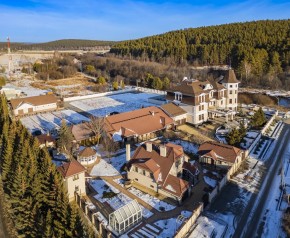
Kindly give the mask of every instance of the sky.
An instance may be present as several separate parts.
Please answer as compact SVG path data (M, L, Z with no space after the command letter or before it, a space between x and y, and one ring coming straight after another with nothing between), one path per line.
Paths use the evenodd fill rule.
M196 1L174 0L169 1L161 0L74 0L0 0L0 42L5 41L8 35L12 42L44 42L61 39L80 39L103 40L112 40L116 41L123 40L134 39L180 29L247 21L271 19L290 19L290 0L249 0L245 1L205 0Z

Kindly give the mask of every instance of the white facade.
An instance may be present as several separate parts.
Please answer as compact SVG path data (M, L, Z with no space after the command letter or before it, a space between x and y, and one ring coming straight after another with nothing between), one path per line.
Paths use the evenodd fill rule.
M232 110L237 111L238 103L238 83L223 83L224 87L226 88L226 92L225 93L227 94L226 103L226 109L228 109Z
M74 193L76 192L81 195L86 195L85 176L85 172L81 172L81 173L70 176L71 177L64 178L64 184L68 194L69 200L69 201L73 201L74 199Z
M24 103L20 105L17 109L13 110L13 112L15 116L31 113L46 111L52 110L56 110L57 108L57 103L46 104L35 106L31 104L27 103Z

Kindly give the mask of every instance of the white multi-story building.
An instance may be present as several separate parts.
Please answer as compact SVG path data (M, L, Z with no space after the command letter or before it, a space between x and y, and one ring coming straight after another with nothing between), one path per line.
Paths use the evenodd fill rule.
M225 116L227 120L232 119L235 114L237 110L238 100L238 86L239 82L236 78L234 71L231 69L226 71L225 75L215 80L207 80L202 82L197 80L185 80L167 90L167 95L166 99L173 102L178 105L186 111L187 115L186 122L196 125L200 124L206 121L210 118L213 118L217 116Z

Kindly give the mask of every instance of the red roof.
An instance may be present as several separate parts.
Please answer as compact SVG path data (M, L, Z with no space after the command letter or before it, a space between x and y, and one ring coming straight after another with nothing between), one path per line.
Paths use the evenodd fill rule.
M183 149L181 146L170 143L166 144L167 145L162 145L152 144L152 152L146 150L146 145L139 146L136 150L131 160L130 159L130 164L142 169L146 170L152 174L156 182L163 187L161 188L172 194L178 197L181 197L188 187L188 182L184 180L170 174L170 171L173 165L180 157L180 156L184 155ZM166 146L166 156L164 157L160 155L160 146Z
M212 141L208 141L200 145L198 153L202 156L206 156L210 157L215 160L219 160L228 162L233 163L235 163L237 157L242 151L242 150L236 147Z
M78 162L79 161L73 160L72 161L65 163L57 168L58 172L60 172L63 177L66 178L83 172L87 170Z

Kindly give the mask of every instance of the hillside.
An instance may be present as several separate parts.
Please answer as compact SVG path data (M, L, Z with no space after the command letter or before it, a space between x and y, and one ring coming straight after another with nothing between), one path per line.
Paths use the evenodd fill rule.
M80 50L84 49L84 50L96 48L102 48L110 46L116 42L110 41L100 41L92 40L70 39L66 39L64 40L59 40L43 43L17 43L11 42L11 50ZM0 42L0 50L2 51L7 49L7 42Z
M252 69L252 73L259 75L269 70L269 66L278 67L282 66L284 68L289 65L290 59L290 19L286 20L273 20L257 21L242 23L238 23L215 26L192 28L174 31L163 34L143 38L135 40L131 40L117 43L112 47L110 52L122 56L132 56L144 60L148 59L153 61L175 63L180 64L187 62L196 65L206 65L229 64L236 69L240 68L245 68L247 64L254 65ZM281 70L275 68L274 70Z

